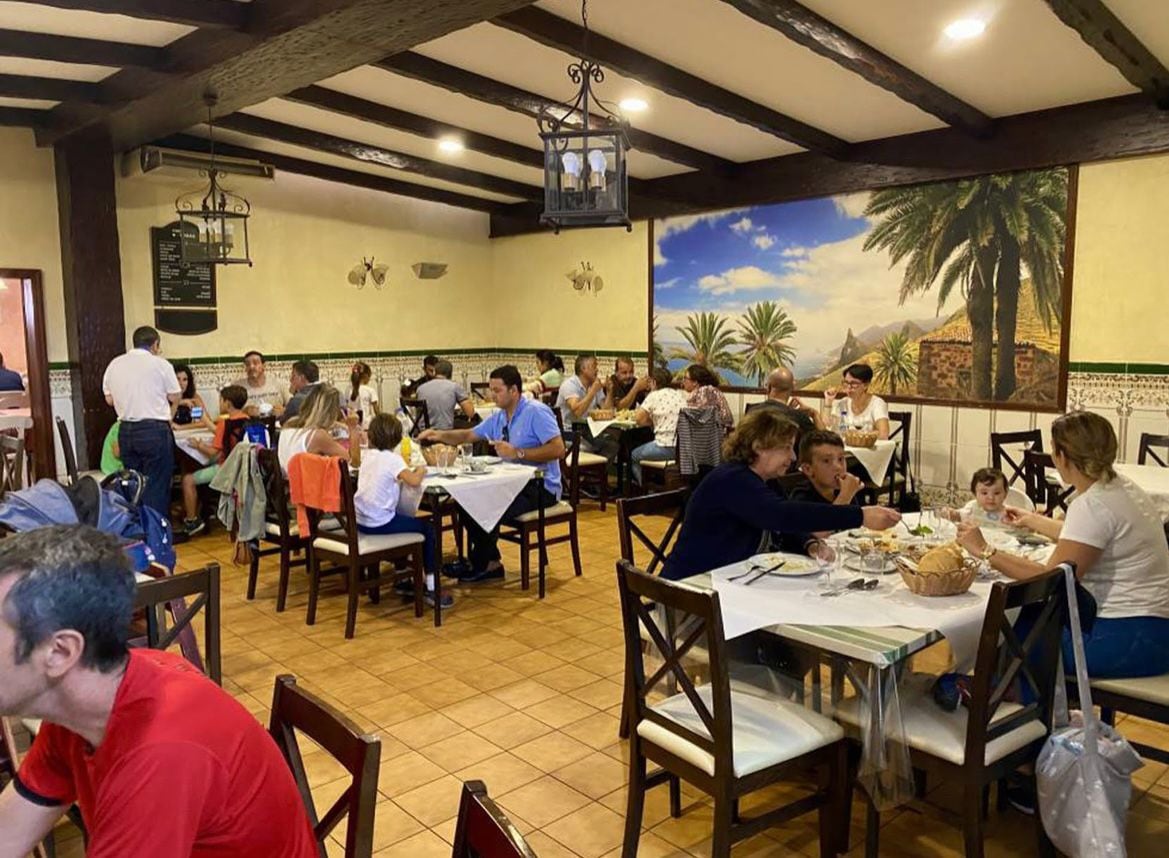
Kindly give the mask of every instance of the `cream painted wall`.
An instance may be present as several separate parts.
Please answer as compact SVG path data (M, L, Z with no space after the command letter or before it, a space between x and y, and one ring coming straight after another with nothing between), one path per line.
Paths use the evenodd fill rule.
M42 270L45 297L47 349L49 361L67 361L68 351L65 329L61 258L52 149L36 148L31 130L0 127L0 267Z
M1077 362L1169 363L1169 347L1165 334L1165 300L1169 286L1169 262L1165 261L1169 240L1169 156L1154 156L1085 165L1080 169L1076 222L1070 360Z
M619 228L580 230L498 239L492 242L494 269L492 292L499 297L498 337L500 347L531 349L545 347L564 350L647 352L648 283L649 271L647 223L637 223L631 233ZM575 291L565 275L587 261L604 279L602 292Z
M270 354L494 347L496 335L491 286L492 253L487 215L280 172L275 181L241 180L235 185L251 201L253 217L249 227L254 266L221 267L218 277L219 329L199 336L165 335L164 350L171 355L197 357L239 354L254 347ZM193 184L138 177L118 181L117 192L127 331L153 321L153 293L148 229L173 221L175 197ZM347 272L365 256L390 265L386 287L379 291L370 282L360 291L346 282ZM420 261L448 263L448 273L439 280L418 281L409 266Z

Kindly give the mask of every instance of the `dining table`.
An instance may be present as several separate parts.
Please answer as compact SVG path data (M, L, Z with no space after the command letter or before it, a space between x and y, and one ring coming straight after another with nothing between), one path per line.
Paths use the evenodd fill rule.
M1155 504L1163 521L1169 522L1169 469L1156 465L1145 465L1125 463L1114 465L1116 472L1129 479L1148 494Z
M0 430L13 429L25 430L32 427L33 423L31 411L29 407L0 409Z
M884 483L897 446L896 440L876 440L872 447L856 447L846 445L845 452L858 462L870 478L871 483L879 485Z

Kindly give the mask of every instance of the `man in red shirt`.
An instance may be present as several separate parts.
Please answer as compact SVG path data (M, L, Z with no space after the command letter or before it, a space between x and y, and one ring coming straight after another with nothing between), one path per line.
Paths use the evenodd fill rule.
M295 782L275 743L253 716L185 660L169 653L126 648L135 582L116 539L86 526L57 526L26 532L0 541L0 713L42 718L44 723L14 782L0 794L0 858L22 858L38 844L70 805L77 802L88 831L87 858L211 858L277 858L317 858L319 852Z

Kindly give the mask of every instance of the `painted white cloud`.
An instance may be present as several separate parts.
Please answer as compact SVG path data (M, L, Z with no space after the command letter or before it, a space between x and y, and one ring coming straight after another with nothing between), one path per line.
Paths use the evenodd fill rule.
M712 225L747 210L743 208L737 208L713 212L668 218L655 221L654 228L655 245L654 250L654 267L660 267L669 261L661 250L661 241L671 235L688 231L698 225L703 224Z
M782 279L775 274L755 266L744 266L730 269L719 274L706 275L697 280L700 291L716 295L732 294L736 292L770 289L784 285Z
M739 234L744 234L752 231L753 223L749 217L744 217L730 225L731 230Z
M665 290L674 288L681 282L682 278L680 277L675 277L660 283L655 283L654 286L655 290Z
M864 211L870 199L870 192L858 193L838 196L831 198L838 212L850 218L864 218Z
M766 234L758 234L752 237L752 244L761 250L766 251L776 243L776 239L770 235Z
M781 256L791 259L794 258L803 258L807 257L809 253L809 249L805 247L789 247L781 251Z

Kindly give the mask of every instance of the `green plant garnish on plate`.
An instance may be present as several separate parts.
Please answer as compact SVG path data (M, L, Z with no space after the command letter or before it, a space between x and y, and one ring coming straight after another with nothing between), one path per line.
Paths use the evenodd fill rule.
M909 528L909 534L916 536L925 536L933 534L933 529L927 525L923 524L920 524L912 528Z

